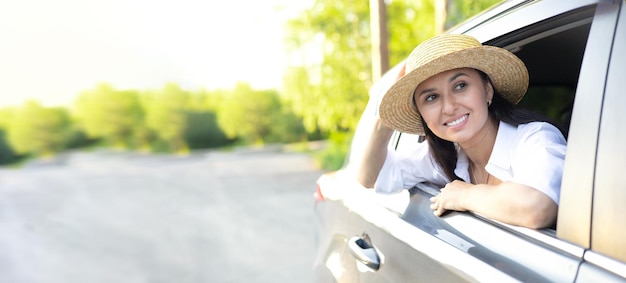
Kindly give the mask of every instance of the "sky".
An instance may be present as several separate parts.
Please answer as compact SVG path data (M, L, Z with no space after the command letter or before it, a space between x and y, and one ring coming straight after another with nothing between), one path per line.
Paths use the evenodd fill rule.
M280 88L287 58L283 44L284 21L306 7L310 1L303 0L39 0L0 0L0 107L21 105L26 99L35 99L49 106L70 105L81 91L91 89L100 83L108 83L117 89L158 89L168 82L177 83L186 89L205 89L228 88L239 82L247 82L257 89Z

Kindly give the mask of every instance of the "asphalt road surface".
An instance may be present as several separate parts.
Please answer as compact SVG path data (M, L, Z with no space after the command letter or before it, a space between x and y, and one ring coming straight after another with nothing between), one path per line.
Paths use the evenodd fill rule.
M313 194L316 180L322 172L316 169L309 155L276 151L239 150L231 153L210 152L196 153L185 157L166 155L156 156L116 152L72 153L51 160L34 162L20 169L0 169L0 283L57 282L61 283L138 282L154 283L217 282L312 282L312 267L314 256L314 237Z

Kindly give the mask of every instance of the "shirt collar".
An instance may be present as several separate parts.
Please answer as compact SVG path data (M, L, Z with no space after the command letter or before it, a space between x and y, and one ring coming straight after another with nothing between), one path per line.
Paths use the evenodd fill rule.
M469 160L467 156L458 144L454 143L457 151L457 162L456 167L454 171L456 175L464 180L469 183L470 182L469 169Z
M509 168L511 159L510 156L510 147L514 142L515 137L517 132L517 127L514 126L501 121L500 120L498 131L496 137L495 143L490 156L488 164L496 166L502 168Z
M500 121L494 145L486 169L489 173L502 180L507 180L508 170L510 167L511 160L510 153L510 147L514 142L517 131L517 127ZM469 161L467 156L455 142L458 157L457 160L457 165L455 169L455 174L459 177L469 182L470 178L469 173Z

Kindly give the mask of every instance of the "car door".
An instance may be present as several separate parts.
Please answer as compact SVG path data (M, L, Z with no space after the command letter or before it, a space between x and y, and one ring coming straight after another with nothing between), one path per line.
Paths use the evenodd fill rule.
M606 52L610 61L606 69L606 87L596 87L604 92L600 113L593 183L583 195L587 197L570 197L579 203L571 205L572 210L576 204L585 208L581 213L588 213L587 217L582 218L577 221L573 218L562 225L571 225L582 220L586 221L582 227L590 230L579 230L572 234L564 233L575 229L564 230L561 236L570 239L586 249L583 262L578 273L577 282L624 282L626 277L626 217L626 188L623 169L626 168L626 152L625 143L626 137L624 108L626 110L626 97L623 86L626 75L626 21L626 6L623 1L618 1L612 5L607 5L605 13L610 16L610 21L603 25L603 30L605 34L613 39L605 42L607 46L603 46L602 52ZM595 66L597 62L590 57L589 64ZM615 23L617 28L611 29L611 23ZM587 100L600 100L591 97ZM570 216L563 213L563 217Z

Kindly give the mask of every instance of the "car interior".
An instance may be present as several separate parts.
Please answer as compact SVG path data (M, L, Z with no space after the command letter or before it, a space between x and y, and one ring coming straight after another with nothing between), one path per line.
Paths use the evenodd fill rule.
M540 113L562 128L567 137L573 104L584 52L591 25L594 9L585 9L554 18L526 28L511 35L486 43L506 48L516 54L527 66L530 78L529 88L526 95L519 104L524 107Z

